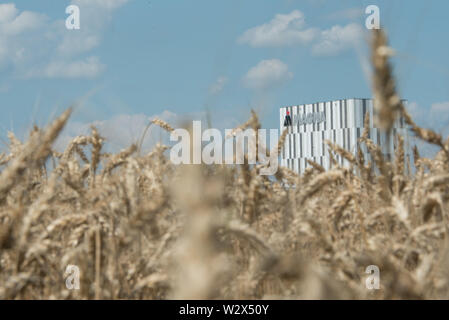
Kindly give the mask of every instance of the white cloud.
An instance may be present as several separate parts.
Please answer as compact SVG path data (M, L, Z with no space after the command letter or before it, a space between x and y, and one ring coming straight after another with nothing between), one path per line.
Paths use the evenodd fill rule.
M245 31L237 40L239 44L247 44L253 47L282 47L298 45L311 46L313 55L335 55L348 49L359 45L363 35L363 29L360 24L352 23L345 26L335 25L328 29L323 29L311 27L306 27L304 14L296 9L288 14L278 14L269 22ZM335 16L346 17L355 16L359 13L359 9L352 9L342 12L337 12Z
M81 30L67 30L65 26L65 15L61 15L61 20L52 20L40 13L28 11L19 12L14 3L0 4L0 70L7 66L11 67L12 75L19 77L66 78L88 78L97 76L106 68L97 57L89 56L89 52L100 45L107 26L111 22L113 11L125 4L130 0L72 0L71 3L80 6Z
M212 95L218 95L223 89L228 81L228 78L223 76L219 76L216 81L210 86L209 90L209 94Z
M441 102L432 104L429 109L421 106L415 102L411 102L407 104L407 109L415 123L421 127L430 129L442 135L445 140L449 135L449 102ZM424 142L416 138L416 143L422 156L432 158L440 148Z
M16 10L10 10L10 7L4 7L5 5L0 5L0 11L5 11L3 14L0 12L0 17L1 23L0 31L3 35L8 36L14 36L31 29L37 28L44 23L47 16L36 13L25 11L17 15L17 9L14 7L12 8Z
M445 120L449 119L449 102L439 102L441 103L436 103L431 106L431 113L438 117L439 117L442 115L444 115Z
M64 37L59 45L58 44L57 51L62 55L67 55L69 56L87 52L98 46L100 44L100 40L97 35L84 32L80 31L75 33L74 31L72 34L67 33Z
M36 69L29 72L26 76L28 78L38 77L53 78L90 78L95 77L99 74L105 69L104 65L100 63L98 57L93 56L87 58L83 60L71 61L52 61L42 69Z
M105 28L112 18L113 11L126 4L129 0L72 0L72 4L79 6L81 23L80 29L75 32L73 31L66 30L66 28L60 28L61 32L62 40L58 46L57 49L60 54L69 56L87 52L98 46L101 42L101 37Z
M305 22L303 13L297 10L295 10L288 14L277 14L270 22L257 26L246 31L244 33L238 40L239 43L248 44L254 47L273 47L288 46L300 44L306 44L314 39L318 31L314 28L304 29Z
M280 60L276 59L270 60L264 60L260 62L254 67L249 70L243 79L243 83L246 87L257 90L262 90L272 88L280 85L291 79L293 77L293 73L288 70L288 66Z
M413 119L418 125L438 131L448 131L449 127L449 102L441 102L432 104L429 109L421 106L415 102L411 102L406 106Z
M343 27L339 25L333 26L332 28L322 31L320 35L319 41L314 45L312 49L312 53L319 55L335 55L349 48L354 47L359 44L362 39L363 31L362 27L354 22Z
M128 147L132 144L139 142L146 127L151 119L158 118L163 120L175 127L179 120L179 116L172 112L166 110L161 113L153 116L149 116L144 114L121 114L114 116L110 119L90 122L69 121L63 132L57 140L55 144L55 148L60 151L64 150L70 141L75 137L79 135L89 135L91 125L94 125L98 130L101 136L105 138L105 150L112 152L116 152ZM147 132L142 147L142 151L149 151L154 145L160 141L164 144L169 144L169 134L153 124Z
M8 4L0 4L0 68L11 63L17 63L23 58L26 53L24 48L25 44L23 40L23 34L30 33L35 34L36 30L44 25L47 19L45 15L28 11L24 11L20 13L13 3Z
M416 119L421 119L424 113L424 109L420 108L420 106L415 102L409 102L407 105L407 110L410 114L411 115L413 120L416 121Z
M17 15L18 10L16 9L14 4L12 3L8 4L0 4L0 23L3 23L8 22L14 19Z
M46 16L41 14L28 11L24 11L20 13L13 3L10 4L0 4L0 36L13 36L34 28L36 28L43 24L46 19Z

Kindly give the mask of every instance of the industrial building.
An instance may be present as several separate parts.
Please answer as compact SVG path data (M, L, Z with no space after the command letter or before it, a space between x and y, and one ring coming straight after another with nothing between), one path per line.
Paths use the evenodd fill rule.
M390 133L390 137L373 125L374 116L373 99L365 99L352 98L347 99L285 107L280 108L280 124L281 132L286 128L288 132L284 146L280 156L281 165L302 174L309 165L307 158L321 165L326 169L330 168L330 160L328 148L324 140L329 140L355 154L357 150L357 143L363 132L365 115L368 111L370 116L369 131L369 138L381 147L382 152L387 158L392 159L394 155L395 147L397 143L396 135L401 134L404 138L405 154L406 158L411 156L410 140L406 124L402 118L397 119ZM347 161L339 157L335 159L343 166L348 165ZM366 151L366 159L371 159Z

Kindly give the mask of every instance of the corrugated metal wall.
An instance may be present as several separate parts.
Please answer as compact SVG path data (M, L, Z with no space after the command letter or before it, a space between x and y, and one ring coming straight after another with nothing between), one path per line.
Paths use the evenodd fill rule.
M398 132L405 137L406 155L411 156L411 150L407 130L400 119L397 120L391 133L391 138L387 139L386 135L373 126L373 101L369 99L346 99L340 100L280 108L280 123L281 133L287 127L288 132L287 138L280 156L282 165L302 174L308 166L307 158L329 169L330 165L330 160L327 147L323 141L329 140L355 154L357 147L357 140L362 136L365 115L368 111L370 115L370 123L369 138L381 146L383 154L393 157L394 151L395 137ZM293 121L293 126L284 127L284 120L288 109ZM315 114L318 121L312 121L302 124L298 119L308 118L313 119ZM337 157L337 161L342 165L347 165L346 160ZM320 121L318 115L323 112L325 121Z

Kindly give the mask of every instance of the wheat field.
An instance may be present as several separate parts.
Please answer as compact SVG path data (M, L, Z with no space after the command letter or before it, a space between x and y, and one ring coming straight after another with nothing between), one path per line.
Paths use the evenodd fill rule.
M389 61L390 51L384 32L378 31L373 34L372 49L373 87L378 126L388 131L397 116L402 115L416 137L441 148L434 159L420 157L418 149L414 148L414 164L404 160L403 144L399 143L394 160L388 161L365 132L359 142L367 148L374 161L368 162L360 146L356 156L329 142L328 147L332 155L344 157L351 165L341 168L336 161L328 172L314 162L301 177L282 167L272 178L258 174L262 165L172 165L166 154L167 146L158 145L149 153L142 153L138 143L116 154L103 153L104 140L94 126L90 135L75 137L61 154L51 147L71 115L70 108L44 129L34 127L26 141L21 141L9 132L9 152L0 156L0 299L449 299L449 142L433 131L418 127L401 104ZM380 290L368 290L365 284L366 267L374 264L380 268ZM80 271L80 290L67 290L65 267L74 264ZM250 118L241 128L261 128L257 115L253 111ZM171 132L171 124L156 119L152 124ZM286 136L284 132L277 145L280 150Z

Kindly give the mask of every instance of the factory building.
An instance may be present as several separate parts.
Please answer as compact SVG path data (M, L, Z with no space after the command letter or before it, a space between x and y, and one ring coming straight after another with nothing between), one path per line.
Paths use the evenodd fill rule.
M411 158L411 147L407 127L402 118L398 118L394 125L389 137L373 125L374 111L372 99L364 99L353 98L347 99L285 107L280 108L280 124L281 132L286 128L288 132L284 146L280 156L281 165L302 174L310 165L306 162L309 159L321 165L326 169L330 168L330 160L328 148L324 140L329 140L355 154L357 150L357 143L363 132L365 115L368 111L370 116L369 131L369 138L381 147L382 153L389 159L393 158L397 142L396 135L400 133L404 138L405 156ZM339 157L335 159L343 166L348 165L347 161ZM364 149L367 159L371 159Z

